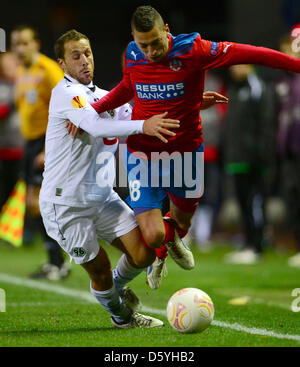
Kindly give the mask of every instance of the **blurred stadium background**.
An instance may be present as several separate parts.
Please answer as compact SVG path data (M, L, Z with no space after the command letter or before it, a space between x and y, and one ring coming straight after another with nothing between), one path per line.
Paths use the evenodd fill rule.
M34 25L39 30L42 42L42 47L41 51L49 56L54 57L53 45L56 39L65 31L73 27L89 36L93 46L96 63L96 83L108 89L121 78L120 63L121 53L131 39L130 32L130 18L133 11L138 5L150 4L157 8L171 28L172 34L199 32L205 39L220 40L227 40L264 46L273 48L277 48L280 37L289 31L291 27L299 21L300 15L300 3L296 0L267 0L263 1L253 0L219 0L215 2L204 1L154 0L149 1L131 0L100 1L96 2L32 0L24 2L14 2L6 1L1 5L0 26L6 31L7 39L11 29L16 25L26 23Z

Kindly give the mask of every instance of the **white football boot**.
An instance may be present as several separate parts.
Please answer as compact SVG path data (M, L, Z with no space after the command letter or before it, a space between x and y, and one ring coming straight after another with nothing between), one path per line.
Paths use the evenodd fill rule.
M162 275L167 276L166 258L164 259L160 259L156 257L155 261L147 268L146 279L147 279L147 283L151 289L157 289L160 287L162 280Z
M194 268L195 264L193 255L190 249L182 240L175 229L175 231L174 242L170 242L166 243L166 245L168 252L174 261L182 268L186 270L190 270Z
M127 286L125 286L120 293L121 302L128 308L133 312L140 311L142 307L142 303L133 291L132 289Z
M117 323L111 316L111 321L114 326L118 328L124 329L135 328L148 328L163 327L164 323L160 320L153 317L140 314L141 313L134 312L129 323Z

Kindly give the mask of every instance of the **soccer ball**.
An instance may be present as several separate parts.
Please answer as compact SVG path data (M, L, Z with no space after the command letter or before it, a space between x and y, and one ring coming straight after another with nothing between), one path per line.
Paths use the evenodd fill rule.
M214 315L214 308L212 300L206 293L199 289L193 288L187 288L177 291L169 300L167 306L167 317L170 324L174 329L182 333L195 333L204 331L212 322Z

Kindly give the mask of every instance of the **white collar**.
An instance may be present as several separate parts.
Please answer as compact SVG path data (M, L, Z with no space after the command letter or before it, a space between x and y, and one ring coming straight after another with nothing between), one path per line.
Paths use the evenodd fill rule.
M65 73L64 76L65 74L65 78L75 84L79 84L83 85L88 88L93 88L94 86L93 81L92 81L87 85L85 85L81 83L76 79L70 76L69 74Z

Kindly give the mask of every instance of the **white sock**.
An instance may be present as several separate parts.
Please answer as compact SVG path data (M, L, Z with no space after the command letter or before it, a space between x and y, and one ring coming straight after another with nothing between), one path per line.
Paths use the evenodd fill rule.
M116 322L121 323L125 323L129 322L131 317L132 313L125 305L121 303L118 293L114 285L110 289L103 291L97 291L93 289L90 283L90 291L96 298L103 307L105 309L111 314Z
M125 254L123 254L119 260L117 265L116 266L113 270L113 280L116 288L118 292L120 292L126 284L132 280L141 273L144 269L134 267L129 263L127 258Z

